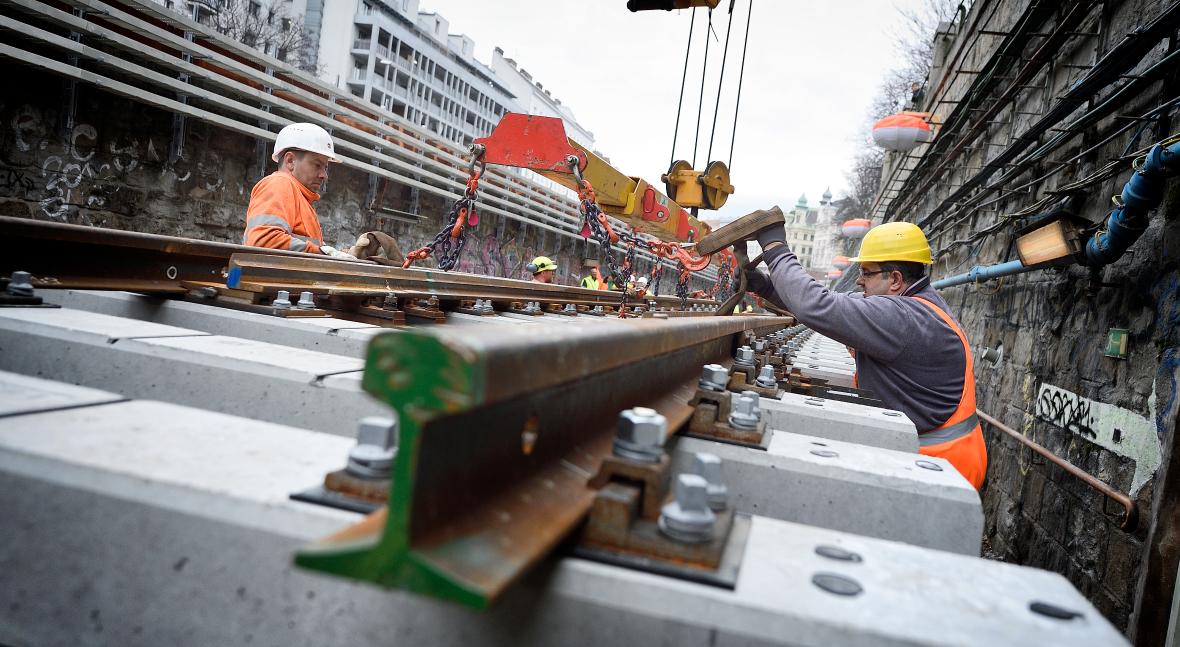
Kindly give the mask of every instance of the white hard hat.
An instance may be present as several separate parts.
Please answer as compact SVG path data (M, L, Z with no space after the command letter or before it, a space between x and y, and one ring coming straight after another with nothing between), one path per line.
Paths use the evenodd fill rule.
M637 283L640 285L646 286L648 282L648 277L644 276L637 278Z
M324 155L328 157L330 162L342 162L335 156L332 139L328 132L320 126L309 123L294 123L286 126L278 133L272 155L272 160L278 162L282 153L289 149L296 149Z

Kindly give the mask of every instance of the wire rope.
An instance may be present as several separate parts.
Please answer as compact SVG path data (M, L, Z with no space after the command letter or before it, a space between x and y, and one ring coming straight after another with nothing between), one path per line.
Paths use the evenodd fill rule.
M752 10L753 0L750 0L748 10L746 30L744 37L742 57L740 68L733 120L733 128L731 134L731 142L727 167L732 174L732 160L736 136L736 132L740 107L741 90L744 78L744 67L746 59L748 40Z
M736 0L730 0L728 12L728 16L726 37L723 49L723 54L715 101L715 105L708 150L707 148L706 163L707 165L712 158L712 151L715 135L726 65L729 41L732 33L732 29L733 11Z
M706 40L702 70L700 89L700 95L698 101L698 110L697 119L695 127L694 144L692 164L692 168L696 168L697 157L699 142L701 114L703 107L703 97L705 85L705 78L707 70L709 47L710 42L709 37L713 32L712 23L712 11L711 7L708 12L708 24L706 32Z
M695 6L692 11L688 33L683 71L678 104L669 164L668 165L669 170L675 160L675 152L678 135L678 131L683 103L684 92L686 84L687 72L691 47L696 8Z

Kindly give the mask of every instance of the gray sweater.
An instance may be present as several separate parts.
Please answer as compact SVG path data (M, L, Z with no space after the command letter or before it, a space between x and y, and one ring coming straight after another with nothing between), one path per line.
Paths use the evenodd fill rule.
M869 296L832 292L812 278L802 267L789 247L782 245L763 255L770 270L772 287L763 287L760 295L782 304L803 324L832 339L855 349L858 385L873 392L889 406L905 413L921 433L936 429L946 422L957 408L963 389L966 359L961 341L954 331L928 306L908 296L919 296L936 305L952 316L946 303L929 285L928 278L915 283L901 296Z

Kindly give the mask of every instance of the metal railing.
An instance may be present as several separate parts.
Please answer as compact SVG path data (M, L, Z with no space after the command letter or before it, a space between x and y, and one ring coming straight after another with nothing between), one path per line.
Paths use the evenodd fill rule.
M1108 498L1120 504L1124 509L1124 518L1119 527L1129 533L1136 528L1138 520L1138 511L1136 506L1129 496L1115 490L1095 477L1055 454L1044 447L977 408L976 413L982 420L1022 443L1033 451L1082 481Z

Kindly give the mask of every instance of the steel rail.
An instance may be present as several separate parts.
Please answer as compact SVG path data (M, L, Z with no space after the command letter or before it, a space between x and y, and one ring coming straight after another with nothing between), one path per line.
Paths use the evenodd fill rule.
M487 608L576 528L591 506L594 492L587 484L610 449L618 412L633 406L650 406L665 413L671 434L688 421L692 410L688 404L701 366L728 357L744 332L766 333L783 327L782 319L736 316L671 319L634 319L562 326L540 335L529 331L408 330L376 337L370 344L362 386L371 394L393 407L399 416L399 441L388 508L299 552L295 562L300 566L432 596L479 608Z
M1123 530L1130 532L1136 528L1138 520L1138 510L1133 500L1127 495L1115 490L1095 477L1055 454L1044 447L977 408L976 414L984 421L1008 435L1014 438L1035 452L1112 500L1120 504L1124 509L1124 517L1120 525Z
M165 294L184 294L193 283L226 285L235 256L240 262L239 282L257 282L256 290L268 293L288 288L327 294L384 294L461 299L531 300L553 303L619 305L622 293L427 269L400 269L365 263L335 260L324 256L177 237L0 216L0 236L10 248L0 259L0 276L19 270L32 273L37 288L112 289ZM680 300L672 296L647 296L643 302L654 300L664 307L677 306ZM691 299L689 304L716 305L714 300Z
M543 283L473 274L425 269L407 269L309 256L293 258L237 251L230 257L226 285L232 289L271 294L283 289L293 292L304 291L327 295L393 295L456 300L485 298L501 301L511 300L561 304L604 305L619 306L623 295L619 292ZM653 300L663 307L680 306L680 300L673 296L644 296L642 301L628 296L630 306ZM718 305L713 300L689 299L690 304Z

